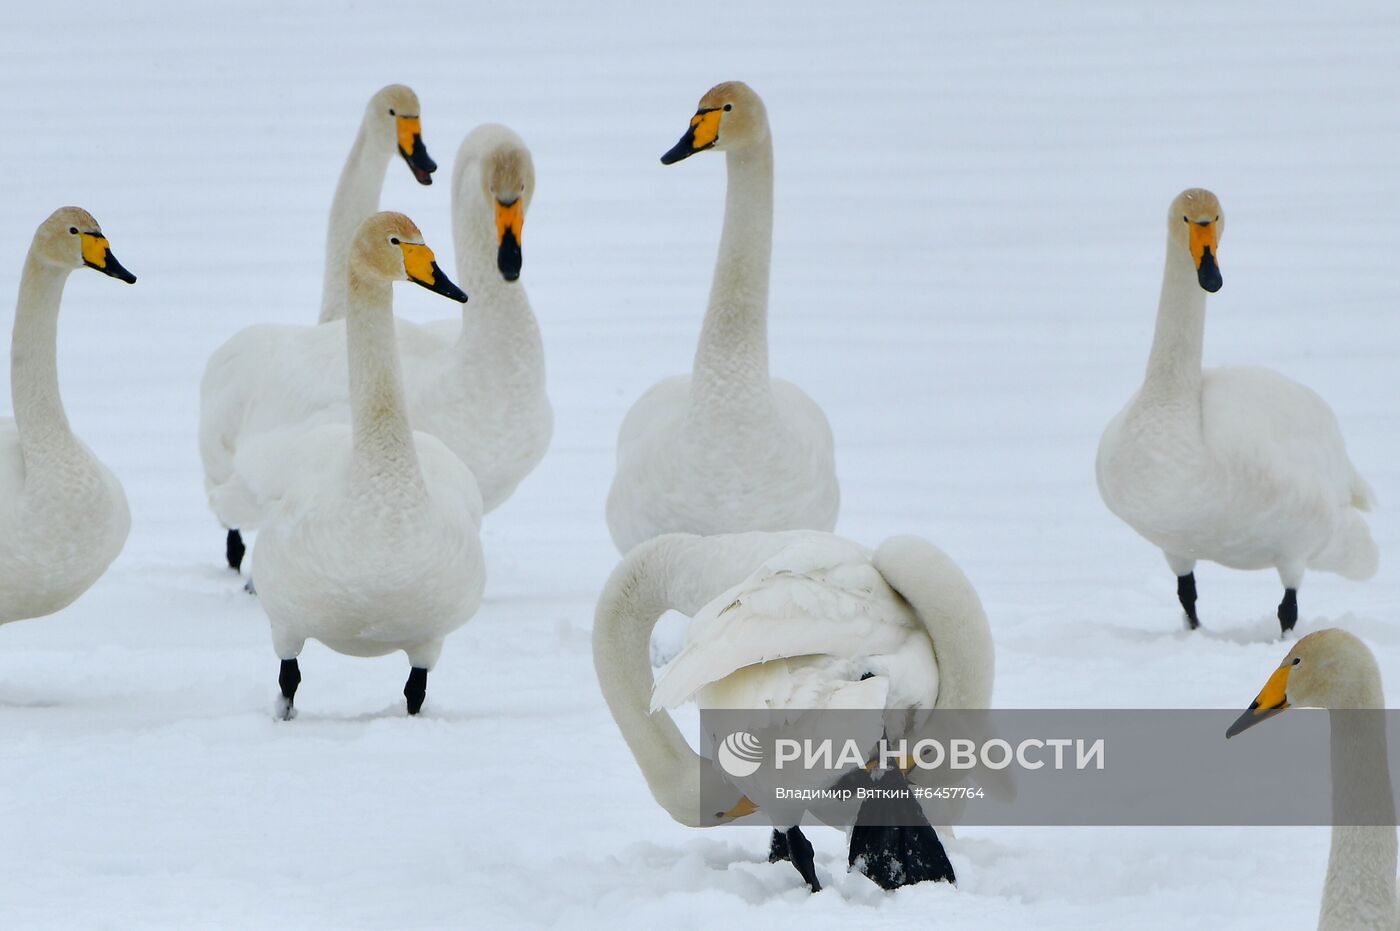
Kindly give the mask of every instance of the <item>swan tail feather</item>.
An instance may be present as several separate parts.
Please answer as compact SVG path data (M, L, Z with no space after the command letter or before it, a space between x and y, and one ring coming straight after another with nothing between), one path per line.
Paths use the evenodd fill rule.
M1356 510L1345 510L1341 516L1339 528L1328 545L1309 563L1313 568L1334 572L1352 581L1363 581L1376 575L1379 564L1379 550L1372 537L1369 526Z

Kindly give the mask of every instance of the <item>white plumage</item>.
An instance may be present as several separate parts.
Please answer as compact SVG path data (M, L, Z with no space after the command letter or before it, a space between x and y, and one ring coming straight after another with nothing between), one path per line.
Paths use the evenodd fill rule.
M56 342L58 317L64 285L70 272L87 264L121 280L136 281L113 257L95 220L84 210L68 206L55 212L36 231L21 277L12 344L11 377L15 418L0 418L0 624L51 614L69 605L99 579L123 548L131 522L121 482L70 429L59 391Z
M1188 576L1198 558L1239 569L1276 568L1286 589L1296 590L1308 568L1335 572L1352 579L1368 579L1377 569L1378 552L1360 512L1372 508L1375 496L1348 457L1337 420L1325 401L1311 390L1271 370L1255 367L1201 368L1206 293L1200 279L1214 267L1213 247L1223 223L1215 196L1199 190L1182 193L1170 209L1168 253L1156 333L1144 385L1105 429L1097 455L1097 480L1103 500L1114 513L1163 551L1177 576ZM1280 618L1286 628L1293 626L1281 605ZM1210 285L1219 288L1218 272Z
M822 409L795 385L769 377L766 320L772 236L772 142L762 101L748 86L732 81L712 89L701 101L701 114L718 114L713 149L727 152L728 180L724 226L706 315L691 375L668 378L649 389L628 412L619 430L616 472L607 505L607 521L616 547L624 553L641 541L666 532L716 533L797 529L832 530L840 507L831 432ZM673 160L699 150L679 147L666 157Z
M482 126L464 140L453 175L454 223L458 274L471 299L458 319L421 324L395 319L395 338L403 366L405 400L413 427L440 439L474 474L487 512L502 503L543 457L552 432L552 413L545 389L543 350L538 327L521 283L505 279L498 265L498 234L494 203L503 196L519 201L522 222L534 187L533 170L525 144L505 126ZM212 355L202 383L200 439L209 503L225 527L254 530L264 520L270 501L239 474L246 446L280 445L280 435L350 420L344 320L314 326L258 325L237 334Z
M400 371L394 347L390 281L410 279L450 295L456 290L442 277L415 226L402 214L378 214L363 224L352 255L349 317L335 329L347 329L352 421L263 435L239 451L236 470L251 496L266 505L267 521L256 542L254 561L260 600L270 619L274 647L283 661L294 660L307 638L315 638L341 653L366 657L404 650L415 669L431 670L441 651L444 638L475 614L484 586L484 564L479 535L481 499L471 472L439 439L410 429L404 409Z

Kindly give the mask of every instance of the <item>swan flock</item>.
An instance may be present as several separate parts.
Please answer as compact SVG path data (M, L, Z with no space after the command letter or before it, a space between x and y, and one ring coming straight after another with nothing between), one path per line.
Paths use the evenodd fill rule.
M199 388L198 444L206 494L232 580L242 573L266 616L277 667L276 718L296 718L301 654L308 639L351 657L405 654L404 710L418 716L447 638L481 611L488 581L482 528L543 460L554 432L540 325L525 288L524 232L537 185L533 153L509 126L482 123L461 139L449 180L453 275L450 279L415 221L379 206L389 168L401 160L417 183L439 192L424 135L434 116L410 87L394 84L369 98L329 206L320 308L229 334L208 359ZM892 536L872 548L835 533L842 502L833 429L815 397L770 372L768 319L775 208L774 134L763 99L747 84L730 80L705 92L663 166L722 152L726 174L722 228L690 370L654 383L619 418L612 485L597 511L621 560L598 597L591 649L601 695L655 802L683 826L712 825L700 797L700 774L712 763L694 750L671 716L678 708L783 710L794 716L838 708L884 712L886 736L899 737L903 712L992 707L995 665L992 628L974 585L952 557L922 536ZM1273 612L1285 637L1300 625L1299 591L1309 570L1365 581L1377 573L1380 552L1365 518L1377 497L1348 452L1337 413L1314 391L1267 367L1203 365L1207 300L1224 288L1224 210L1216 194L1193 187L1170 201L1160 297L1141 384L1103 429L1094 466L1097 489L1107 510L1164 556L1187 629L1202 626L1196 565L1276 571L1283 593ZM121 481L71 429L59 390L58 315L68 274L83 267L134 284L94 216L65 206L38 226L21 270L11 346L12 418L0 419L0 624L57 614L95 585L121 553L132 523ZM1293 706L1380 710L1385 706L1376 659L1355 635L1326 628L1300 638L1228 737ZM1395 828L1335 827L1319 928L1397 927ZM886 889L957 879L939 828L915 809L899 828L879 827L856 814L847 839L847 867ZM1390 785L1382 730L1333 729L1334 777L1372 792ZM803 886L818 893L825 879L802 827L810 809L769 805L769 860L790 862ZM727 775L723 823L750 816L772 792L765 777ZM419 323L394 316L394 288L412 284L444 298L442 318ZM684 646L660 669L652 664L652 630L669 610L685 617ZM906 773L873 769L876 777L905 785ZM265 320L284 318L281 308L257 307Z

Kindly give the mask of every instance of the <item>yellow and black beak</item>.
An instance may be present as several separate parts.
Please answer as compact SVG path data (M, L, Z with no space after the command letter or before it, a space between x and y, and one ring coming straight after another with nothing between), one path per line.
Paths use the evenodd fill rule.
M1226 735L1228 739L1261 722L1280 713L1290 707L1287 698L1287 690L1289 674L1292 667L1291 664L1280 667L1273 673L1256 699L1242 715L1228 728Z
M417 181L423 185L430 185L432 181L431 174L437 170L437 165L429 156L422 139L421 121L419 116L397 116L397 135L399 152L412 171Z
M1199 284L1205 290L1212 293L1219 291L1223 283L1221 272L1217 263L1218 237L1216 222L1209 220L1194 221L1187 220L1190 228L1189 248L1197 270Z
M137 278L117 261L112 253L107 239L98 231L80 232L81 247L84 264L105 274L128 283L135 283Z
M523 198L517 197L508 203L498 198L496 202L495 211L498 239L498 268L505 281L516 281L519 277L522 265L521 237L524 217L523 208Z
M740 799L733 807L726 811L716 812L716 817L727 820L733 820L745 817L758 810L758 806L746 796L742 796Z
M439 294L461 303L468 302L468 295L446 277L437 264L432 250L424 244L400 242L399 246L403 253L405 270L409 280Z
M714 146L718 139L720 123L723 115L722 107L700 108L691 119L689 128L679 141L661 157L661 163L668 166Z

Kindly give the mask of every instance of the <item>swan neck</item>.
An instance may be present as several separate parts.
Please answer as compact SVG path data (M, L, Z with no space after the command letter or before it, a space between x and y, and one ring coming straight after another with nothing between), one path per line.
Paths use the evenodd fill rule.
M350 274L348 312L346 322L354 459L361 474L375 479L422 484L412 431L407 414L397 348L390 281L355 272Z
M723 227L708 306L693 366L691 418L715 419L732 424L735 419L768 412L773 404L767 348L767 312L773 225L773 157L771 136L765 132L759 141L726 154L728 180Z
M1378 698L1363 710L1349 709L1331 714L1331 753L1334 826L1332 830L1328 867L1321 908L1320 928L1394 927L1396 904L1397 836L1382 701ZM1346 820L1365 820L1367 824L1345 824Z
M679 822L699 827L701 811L698 789L699 757L690 747L667 710L649 711L654 682L650 659L650 637L659 618L673 606L668 585L675 553L670 541L656 540L634 549L613 574L599 602L594 624L593 649L595 668L605 700L655 799Z
M1143 389L1144 396L1161 402L1180 401L1198 403L1202 380L1202 362L1206 293L1199 285L1193 263L1187 251L1174 241L1169 241L1154 338Z
M46 450L71 445L74 440L60 394L57 365L57 324L63 289L71 270L45 262L31 252L23 268L12 336L11 359L11 386L15 420L25 461Z
M332 203L328 225L320 323L343 318L347 312L348 267L352 241L360 223L379 210L380 195L392 153L372 144L367 115L361 126L341 174Z

